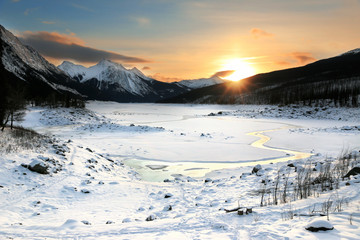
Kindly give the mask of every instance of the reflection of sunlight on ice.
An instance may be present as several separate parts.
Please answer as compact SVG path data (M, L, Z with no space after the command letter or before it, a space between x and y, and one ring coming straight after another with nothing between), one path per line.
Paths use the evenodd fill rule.
M296 160L308 158L313 154L309 153L264 146L271 138L261 133L272 132L295 127L288 125L281 128L279 128L268 130L252 132L247 134L253 136L261 138L253 142L251 146L258 148L286 153L287 157L282 157L263 159L252 161L246 161L229 163L229 162L222 163L212 162L175 162L147 161L135 159L129 159L124 161L125 164L136 169L136 170L141 176L142 180L149 181L161 181L167 178L172 178L176 175L180 175L192 177L203 177L207 174L215 170L236 168L244 166L253 166L259 164L266 164L272 162L272 163L283 162L291 160ZM155 169L148 166L158 166L160 162L162 163L162 169Z
M291 155L293 156L283 157L272 160L272 162L276 162L294 160L302 159L310 157L313 154L308 153L295 151L291 150L282 149L278 148L265 146L264 144L270 140L271 138L261 133L270 132L271 132L288 128L290 128L290 126L286 126L281 128L269 130L252 132L247 134L248 135L259 137L260 139L252 143L251 146L258 148L276 151L283 152L287 154L287 155Z

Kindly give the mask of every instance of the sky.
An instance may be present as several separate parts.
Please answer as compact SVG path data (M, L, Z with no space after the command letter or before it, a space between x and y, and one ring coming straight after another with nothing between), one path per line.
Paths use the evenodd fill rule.
M47 60L58 66L64 59L86 66L92 66L102 59L108 59L120 63L126 67L136 67L148 75L163 81L177 81L183 79L193 79L210 77L215 75L233 80L255 74L304 65L320 59L332 57L353 49L360 47L360 0L207 0L198 1L182 0L52 0L0 0L0 24L12 32L24 42L39 51Z

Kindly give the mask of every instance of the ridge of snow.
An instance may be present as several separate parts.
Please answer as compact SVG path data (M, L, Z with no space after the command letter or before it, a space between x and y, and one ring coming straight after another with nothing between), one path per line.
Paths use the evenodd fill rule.
M74 77L80 74L81 75L85 74L87 68L81 65L77 65L73 63L68 61L65 61L60 65L57 67L62 70L69 75L69 76Z
M357 49L354 49L339 55L340 56L344 56L348 55L359 54L360 52L360 48L355 48Z
M58 73L62 72L52 64L51 64L40 55L37 51L30 47L25 45L16 37L9 31L4 28L4 27L0 25L0 36L1 40L8 44L9 48L4 47L3 52L2 61L5 69L13 73L18 76L20 75L24 75L25 73L26 66L20 62L16 61L16 57L20 58L24 63L34 69L39 71L46 72L52 71Z
M81 76L80 82L85 82L91 79L96 79L100 82L99 87L101 88L102 85L101 82L105 82L109 83L118 84L120 88L122 88L130 93L142 96L147 93L151 92L151 90L144 80L152 80L145 76L141 71L136 68L130 70L126 68L120 64L107 60L103 59L95 65L87 68L81 65L77 65L67 61L65 61L60 65L58 67L72 77Z
M189 80L183 80L175 83L181 86L183 86L193 89L195 89L210 86L218 84L224 83L227 81L217 76L212 76L214 77L206 78L197 79Z

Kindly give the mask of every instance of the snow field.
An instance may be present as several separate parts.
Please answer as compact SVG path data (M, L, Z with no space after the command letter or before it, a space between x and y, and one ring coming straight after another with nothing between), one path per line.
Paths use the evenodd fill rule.
M278 149L282 148L314 153L310 160L314 167L327 156L329 160L335 160L345 145L354 152L360 136L356 131L340 130L344 126L359 126L356 116L343 121L328 119L323 116L316 119L308 118L288 119L286 114L278 118L260 115L261 108L269 107L246 106L256 120L250 120L246 112L237 111L242 106L204 106L141 104L126 104L91 102L88 106L89 112L63 109L30 109L23 125L51 135L51 142L46 142L42 148L30 150L25 149L1 155L0 184L1 207L0 214L0 236L5 238L26 239L204 239L291 239L295 238L312 239L360 239L360 212L359 178L351 177L350 181L341 181L339 189L296 201L261 207L259 191L265 178L274 181L279 170L286 174L289 170L292 181L296 176L295 168L286 166L290 163L300 166L307 163L306 159L275 163L277 158L286 155L277 151L257 149L249 145L258 138L246 136L247 132L273 129L286 126L291 128L265 133L272 138L266 145ZM294 216L291 220L290 214L307 214L312 208L321 208L321 204L337 196L346 198L342 212L330 213L330 221L335 229L331 231L314 233L305 230L306 225L314 220L326 220L326 216L322 217ZM29 164L35 159L41 161L52 158L62 170L48 175L38 174L20 165ZM226 214L224 210L240 206L253 207L253 214L239 216L235 212ZM254 165L253 160L260 160L262 170L257 174L251 174ZM347 110L335 110L338 115L346 115ZM319 128L336 129L324 132ZM214 111L217 116L207 116ZM170 180L163 182L164 177Z

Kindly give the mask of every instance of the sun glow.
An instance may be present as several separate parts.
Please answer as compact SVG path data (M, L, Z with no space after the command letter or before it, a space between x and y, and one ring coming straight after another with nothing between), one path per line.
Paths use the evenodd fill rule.
M256 74L256 72L254 68L248 63L242 59L236 58L234 59L230 59L225 61L222 68L222 71L228 71L226 70L232 71L230 70L234 71L234 72L227 76L221 78L233 81L237 81L242 79Z

